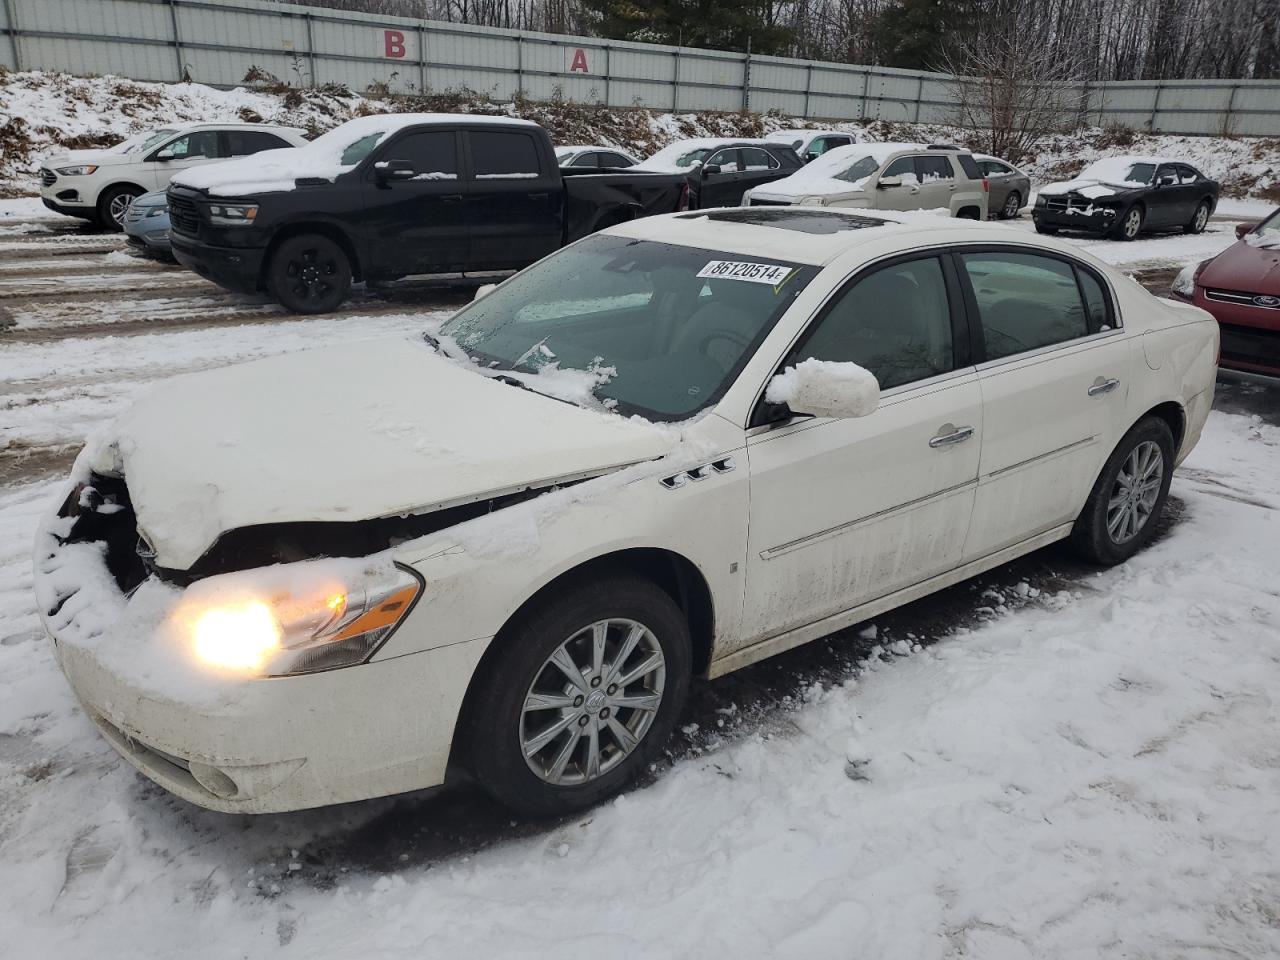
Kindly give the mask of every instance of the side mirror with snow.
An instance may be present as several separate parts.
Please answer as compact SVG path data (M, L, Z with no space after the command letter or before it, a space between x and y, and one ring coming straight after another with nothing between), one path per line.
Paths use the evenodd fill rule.
M1238 223L1235 228L1235 235L1237 239L1242 239L1254 230L1258 225L1257 221Z
M882 176L878 181L877 186L883 188L901 187L903 184L903 180L901 176Z
M876 377L868 370L851 362L826 361L810 358L775 375L769 383L765 396L766 402L786 405L795 414L837 419L861 418L874 413L878 407L880 387Z

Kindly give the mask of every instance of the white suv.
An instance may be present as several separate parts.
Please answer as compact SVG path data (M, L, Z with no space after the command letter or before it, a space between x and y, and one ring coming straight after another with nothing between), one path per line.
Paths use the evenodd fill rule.
M107 229L120 230L125 212L135 196L166 187L172 175L189 167L249 155L268 150L301 146L306 142L304 130L264 124L230 123L173 125L136 136L108 149L70 151L43 159L40 170L42 201L47 208L63 214L96 221Z
M982 220L987 218L989 184L971 153L952 147L902 143L880 143L845 146L829 151L787 177L746 191L742 203L747 206L778 206L803 205L902 211L944 208L957 217Z

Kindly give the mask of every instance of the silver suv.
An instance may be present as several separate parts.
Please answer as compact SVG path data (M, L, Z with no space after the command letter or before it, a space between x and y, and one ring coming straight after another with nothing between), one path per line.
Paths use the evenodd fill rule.
M784 179L750 189L743 199L743 205L814 205L830 207L906 211L944 208L955 217L986 220L988 212L988 183L971 152L948 146L901 143L856 144L831 150Z

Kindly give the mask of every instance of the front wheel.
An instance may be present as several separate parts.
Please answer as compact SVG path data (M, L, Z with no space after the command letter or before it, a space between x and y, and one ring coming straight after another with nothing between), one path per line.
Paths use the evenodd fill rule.
M1106 566L1122 563L1139 551L1154 535L1168 495L1175 457L1173 434L1162 418L1151 416L1142 420L1127 433L1106 463L1071 533L1072 545L1086 560Z
M122 230L126 213L132 201L144 192L138 188L125 185L110 188L103 192L98 201L96 220L99 225L107 230L117 232Z
M275 251L268 266L266 279L268 290L275 299L292 312L307 314L331 312L348 298L352 281L352 270L349 258L339 244L328 237L317 234L305 234L286 239Z
M668 594L651 582L617 575L568 587L503 630L469 700L462 730L468 766L481 785L505 806L528 815L543 816L565 814L592 805L622 789L651 762L669 738L686 699L691 675L690 639L686 619Z
M1135 240L1141 232L1144 220L1144 212L1140 206L1132 206L1123 213L1115 229L1114 235L1117 240L1128 241Z
M1059 227L1046 225L1037 222L1034 224L1034 228L1037 233L1045 235L1057 235L1059 232Z
M1210 207L1207 201L1202 201L1197 207L1192 219L1188 224L1184 226L1184 232L1188 234L1201 234L1205 229L1210 216Z

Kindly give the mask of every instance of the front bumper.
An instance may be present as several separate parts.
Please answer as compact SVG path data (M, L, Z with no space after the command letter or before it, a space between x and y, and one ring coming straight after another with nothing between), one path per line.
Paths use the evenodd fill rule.
M91 205L63 202L48 196L41 195L42 203L46 208L63 215L76 217L84 219L92 219L96 214L95 208Z
M1235 303L1209 297L1205 287L1196 284L1192 298L1178 296L1179 300L1190 303L1208 312L1218 321L1221 334L1219 366L1239 371L1280 377L1280 308Z
M135 220L126 218L124 229L127 243L136 248L167 256L171 255L168 218L163 216L150 218L144 217Z
M1106 233L1113 229L1118 221L1120 212L1118 208L1112 207L1087 206L1085 207L1073 206L1063 209L1053 209L1037 204L1031 211L1033 222L1039 226L1046 226L1062 229Z
M133 540L104 531L105 540L68 534L65 519L52 519L37 537L34 574L41 615L62 669L85 712L116 750L142 773L172 793L203 807L229 813L280 812L365 799L443 784L462 700L488 640L470 640L345 668L292 677L245 679L216 676L197 666L184 638L176 642L169 615L155 600L168 589L146 579L126 596L112 573ZM108 524L124 514L116 510L98 522Z
M228 290L245 293L253 293L258 291L266 250L261 248L233 247L217 247L170 232L170 247L172 254L177 261L206 279Z

